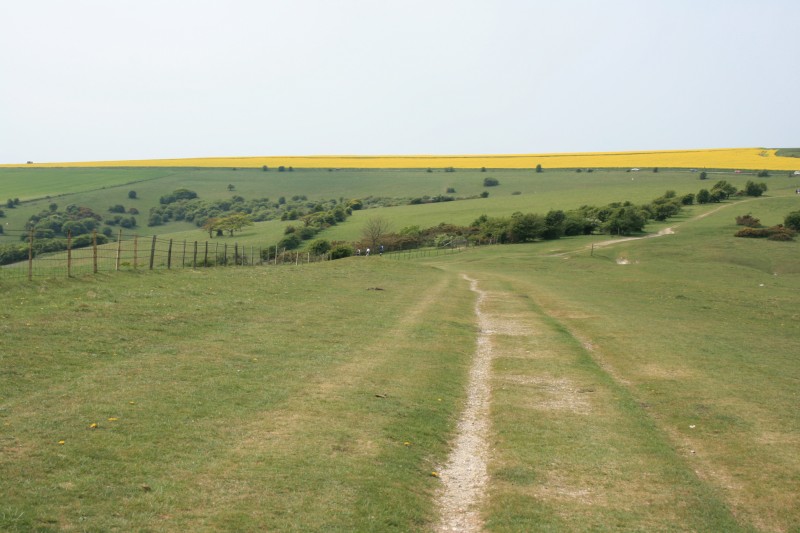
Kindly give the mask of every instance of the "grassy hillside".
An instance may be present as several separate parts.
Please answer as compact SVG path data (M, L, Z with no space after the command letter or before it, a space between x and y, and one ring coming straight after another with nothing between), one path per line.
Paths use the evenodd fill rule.
M488 521L491 531L616 529L630 530L791 531L800 527L800 420L795 404L800 371L794 354L800 353L800 270L797 243L756 242L733 237L735 215L749 211L767 223L777 223L782 213L798 206L796 198L759 200L728 206L702 219L687 220L676 227L676 234L654 239L634 240L592 251L563 242L561 255L523 245L451 257L434 265L451 272L468 272L495 294L494 305L509 334L496 336L499 356L495 361L493 419L495 435ZM531 332L530 339L514 329L522 327Z
M308 169L283 172L254 169L228 170L214 169L1 169L0 174L4 197L21 199L21 204L13 209L2 207L6 216L1 220L6 229L22 229L30 216L45 210L54 202L61 210L71 204L88 207L107 216L109 207L118 204L139 210L137 233L144 235L156 234L190 240L204 239L207 235L190 222L170 222L162 226L146 226L149 210L158 205L160 197L180 188L195 190L202 200L222 200L237 195L250 199L267 197L276 200L282 196L306 195L311 200L379 197L407 201L413 198L443 194L450 188L456 190L450 196L466 198L489 192L489 198L381 209L380 214L390 220L396 230L408 225L432 226L444 222L468 224L481 215L507 216L516 211L545 213L551 209L574 209L584 204L599 205L617 201L647 202L669 190L683 194L711 187L717 180L725 179L741 189L747 180L761 180L752 174L727 172L710 173L707 181L698 180L699 173L670 170L633 172L617 171L578 172L567 170L550 170L540 173L529 170L458 170L454 172L414 170L367 170L333 171ZM268 221L249 228L229 240L251 245L273 244L280 238L285 224ZM357 214L349 221L321 236L332 239L354 239L359 236L361 224L375 211L369 210ZM800 179L782 172L765 179L770 195L793 194ZM494 177L501 183L495 187L483 187L485 177ZM0 236L0 242L12 242L20 237L9 233ZM137 192L137 200L128 199L128 192Z
M493 348L490 482L482 515L488 531L636 530L791 531L800 528L800 419L796 408L800 345L798 244L734 238L735 216L748 212L770 225L798 206L795 194L726 204L702 219L689 215L677 220L676 234L600 247L592 236L536 244L486 247L419 262L376 258L353 258L316 265L109 275L38 283L1 283L3 346L0 358L0 493L0 529L178 530L429 531L438 519L434 499L441 480L430 475L444 461L465 396L466 372L479 334L490 334ZM477 331L474 296L463 276L473 278L488 295L482 308L494 321L490 333Z

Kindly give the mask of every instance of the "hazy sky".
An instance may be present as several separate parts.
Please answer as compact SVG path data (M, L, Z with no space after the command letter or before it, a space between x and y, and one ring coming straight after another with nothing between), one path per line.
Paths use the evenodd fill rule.
M730 147L800 147L800 3L796 0L585 0L383 0L1 0L0 9L0 163L259 155L524 153Z

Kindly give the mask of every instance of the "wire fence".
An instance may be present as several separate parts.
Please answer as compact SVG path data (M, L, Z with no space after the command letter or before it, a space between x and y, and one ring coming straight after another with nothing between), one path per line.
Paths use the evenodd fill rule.
M416 249L412 249L396 251L385 254L388 258L399 260L400 259L410 259L430 257L437 257L441 255L447 255L462 252L465 246L452 246L432 248Z
M76 246L76 239L67 236L66 242L60 241L61 251L40 251L52 243L53 239L37 239L34 232L11 231L5 234L29 235L26 242L17 246L15 252L20 256L13 262L0 267L0 278L9 279L73 277L101 272L188 268L194 269L207 267L300 264L330 260L329 255L315 255L311 253L280 249L276 246L248 246L227 242L178 240L124 233L120 231L115 242L105 242L95 233L80 240L81 246Z

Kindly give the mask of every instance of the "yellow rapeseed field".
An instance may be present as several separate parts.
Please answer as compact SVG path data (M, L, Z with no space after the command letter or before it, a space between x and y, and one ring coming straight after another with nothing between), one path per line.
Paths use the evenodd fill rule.
M535 168L538 164L545 168L710 168L756 170L800 170L800 159L777 156L775 149L751 148L727 149L574 153L486 155L416 155L358 156L354 155L334 156L294 156L226 157L56 163L36 163L24 165L4 165L0 166L53 167L155 167L260 168L265 165L274 168L281 166L297 168L475 168Z

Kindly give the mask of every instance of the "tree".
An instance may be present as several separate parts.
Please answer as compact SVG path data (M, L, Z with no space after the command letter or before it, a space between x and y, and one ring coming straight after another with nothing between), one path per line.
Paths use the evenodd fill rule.
M560 210L551 210L545 217L545 227L541 235L543 239L547 240L560 238L564 233L564 227L566 219L566 214Z
M495 178L491 177L485 177L483 181L483 186L486 187L498 186L500 181Z
M375 249L384 236L389 233L390 225L387 220L380 216L372 216L366 223L362 229L362 236L363 240L369 243L373 249Z
M800 210L789 213L785 218L784 221L784 226L791 229L796 231L800 231Z
M131 199L137 199L137 195L136 191L132 190L128 192L128 198Z
M706 189L702 189L697 193L696 200L698 204L708 204L711 200L711 196L710 192Z
M541 164L537 164L535 170L538 173L542 173L543 171Z
M744 191L747 196L760 197L767 189L767 184L763 182L756 183L752 181L748 180L745 186Z
M244 213L235 213L218 220L216 227L216 229L220 229L224 231L228 231L230 236L233 236L235 231L239 231L245 227L253 225L253 221L251 220L250 216Z
M609 234L627 235L631 233L643 231L646 222L646 218L637 208L630 206L627 206L614 209L609 217L603 225L603 227Z
M227 188L229 192L235 190L235 186L232 184L228 184Z
M737 190L735 186L729 183L725 180L721 180L714 184L711 191L713 197L715 192L718 192L717 196L723 200L735 194L736 194Z
M330 250L331 246L330 242L324 239L316 239L310 243L308 248L310 252L315 255L323 255Z
M507 234L510 242L514 243L521 242L529 242L541 237L544 233L547 224L542 216L532 213L524 214L517 212L512 215Z
M215 217L208 217L202 226L202 229L208 232L209 238L213 238L213 232L215 231L219 218Z

